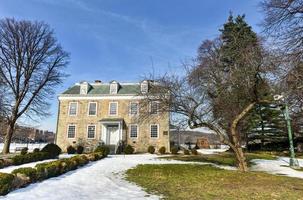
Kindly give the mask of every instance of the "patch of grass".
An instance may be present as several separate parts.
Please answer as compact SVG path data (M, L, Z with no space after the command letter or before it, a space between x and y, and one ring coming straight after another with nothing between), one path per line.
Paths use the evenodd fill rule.
M126 179L137 184L145 189L148 193L152 193L160 195L164 195L164 199L224 199L228 200L239 199L260 199L264 200L275 199L286 199L290 200L295 199L302 199L303 189L303 183L302 179L292 178L272 175L259 172L249 172L245 173L237 171L222 170L208 165L202 165L166 164L164 165L139 165L133 169L129 169L126 173Z
M220 165L236 166L236 162L237 163L233 153L227 152L223 152L225 153L207 155L203 154L197 155L192 155L188 156L178 155L167 157L161 157L161 159L171 159L184 161L195 162L208 162ZM250 161L254 159L265 159L272 160L276 159L276 157L272 155L263 153L246 153L246 158L249 164L251 164Z

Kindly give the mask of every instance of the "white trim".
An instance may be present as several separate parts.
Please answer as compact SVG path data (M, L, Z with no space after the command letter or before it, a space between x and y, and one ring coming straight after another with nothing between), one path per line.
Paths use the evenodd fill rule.
M61 100L109 100L107 99L114 100L138 100L146 98L147 97L141 96L132 95L118 96L119 95L114 96L109 94L105 96L59 96L58 99Z
M139 135L139 128L138 124L129 124L129 138L134 140L138 139ZM131 137L131 127L132 125L136 125L137 127L137 137Z
M160 132L160 128L159 124L150 124L149 134L151 139L159 139ZM157 137L151 137L151 126L152 126L155 125L157 126L157 132L158 130Z
M139 102L140 101L130 101L129 104L128 112L130 116L138 116L139 114L140 107L138 106L140 105ZM136 103L137 105L137 114L131 114L131 105L132 103Z
M67 132L66 133L67 139L75 139L76 137L77 129L77 125L75 124L68 124L67 128ZM72 138L68 137L68 133L69 129L70 126L74 126L75 128L75 137Z
M118 102L112 102L114 101L110 102L109 103L108 116L117 116L118 114L118 109L119 107ZM115 103L117 105L116 108L116 114L110 114L110 107L111 103Z
M68 112L68 116L77 116L78 112L78 106L79 106L78 102L69 102ZM76 103L77 104L76 107L76 114L74 115L70 115L70 107L72 103Z
M87 130L86 135L87 137L85 138L90 139L96 139L96 131L97 133L96 128L96 124L87 124ZM94 138L89 138L88 135L88 127L90 126L94 126L95 127Z
M88 110L87 115L90 116L97 116L98 108L98 102L92 101L88 103ZM90 104L91 104L94 103L96 104L96 111L95 115L91 115L89 114Z

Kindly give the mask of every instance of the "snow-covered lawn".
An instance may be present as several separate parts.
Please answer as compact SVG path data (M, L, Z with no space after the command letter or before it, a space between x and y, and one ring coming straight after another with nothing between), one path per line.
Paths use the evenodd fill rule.
M34 148L37 148L42 149L47 143L32 144L22 143L11 143L10 148L10 152L13 153L15 152L17 146L18 148L21 147L28 147L29 150L27 151L32 152ZM2 151L4 144L2 143L0 143L0 151Z
M190 164L190 162L186 162L173 160L158 159L158 156L149 154L141 154L139 155L115 155L90 164L73 172L70 172L58 177L49 179L40 183L32 184L25 188L14 191L1 198L15 200L32 199L46 200L67 199L65 200L74 199L80 200L93 199L159 199L159 197L154 195L150 195L145 192L139 187L132 183L127 182L123 178L123 174L126 170L134 167L139 164L174 164L179 163Z
M255 163L256 164L251 167L251 170L256 171L263 171L272 174L283 175L291 177L303 178L303 171L301 171L295 170L289 167L289 157L280 157L276 160L270 160L256 159L251 161ZM303 159L298 159L299 163L300 166L303 167Z
M225 147L218 149L197 149L198 152L202 154L208 154L206 155L221 153L226 151L230 148L228 147L223 146Z
M61 176L49 179L42 182L29 185L28 187L17 190L10 193L6 196L0 198L1 199L21 200L26 199L52 200L71 199L83 200L90 199L139 199L158 199L161 197L154 195L149 195L138 186L123 179L123 173L127 170L134 167L139 164L190 164L194 162L186 162L174 160L158 159L158 155L144 154L138 155L113 155L99 161L90 163L86 166L75 171L69 172ZM255 160L256 164L253 170L261 171L263 170L271 173L275 172L284 174L291 169L284 167L282 171L276 170L281 165L286 165L288 164L279 159L278 161ZM297 177L302 175L303 172L291 172ZM300 160L302 166L303 164L303 160ZM206 163L198 163L202 165Z
M58 159L48 159L46 160L40 161L29 163L24 164L16 166L11 166L0 169L0 172L9 173L10 173L14 170L19 168L28 167L33 167L37 164L41 163L50 162ZM72 157L73 156L75 155L61 154L60 156L59 154L59 159L68 158Z

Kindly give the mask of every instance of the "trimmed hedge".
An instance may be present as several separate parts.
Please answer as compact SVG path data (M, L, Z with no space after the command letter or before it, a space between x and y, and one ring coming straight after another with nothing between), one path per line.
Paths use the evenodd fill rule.
M13 185L14 178L15 176L11 174L4 173L0 173L0 195L5 195L11 191L13 187L12 185Z
M72 146L71 145L67 147L67 153L70 154L75 154L76 153L76 149Z
M34 168L28 167L24 167L26 168L19 168L12 171L12 174L16 175L18 174L22 174L29 178L31 182L35 182L37 179L37 170Z
M100 145L99 147L98 145L94 151L95 152L99 152L106 156L110 153L110 148L109 147L104 145Z
M161 154L165 154L166 150L167 149L163 146L157 151Z
M80 145L79 146L78 145L76 150L77 154L82 154L84 150L84 147Z
M134 149L131 145L127 145L124 151L125 154L133 154L134 153Z
M21 155L24 155L28 153L28 149L29 148L26 147L22 148L21 153Z
M171 153L176 155L177 153L178 155L178 148L174 146L174 147L171 148Z
M101 159L107 156L106 152L96 152L94 153L78 155L73 157L49 162L45 163L36 164L35 168L28 167L24 168L21 168L13 170L12 174L0 173L0 195L5 195L11 191L19 188L24 187L31 183L37 182L38 181L42 181L49 178L58 176L70 171L74 170L89 163L91 161L96 161Z
M61 149L58 145L51 143L49 144L48 144L44 147L42 148L41 152L47 152L50 156L52 158L56 158L60 154L62 150Z
M35 153L30 153L23 155L17 155L12 158L13 165L19 165L32 162L41 161L43 160L52 158L48 153L44 152L37 152Z
M151 154L154 154L155 150L155 147L153 146L149 146L147 151Z

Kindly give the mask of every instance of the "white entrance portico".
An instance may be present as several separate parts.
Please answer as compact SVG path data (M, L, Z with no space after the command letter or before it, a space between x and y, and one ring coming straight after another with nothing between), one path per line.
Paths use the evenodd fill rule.
M108 118L100 120L101 126L101 132L102 130L101 137L101 141L105 143L103 144L110 145L117 145L122 139L123 120L124 119L118 118Z

